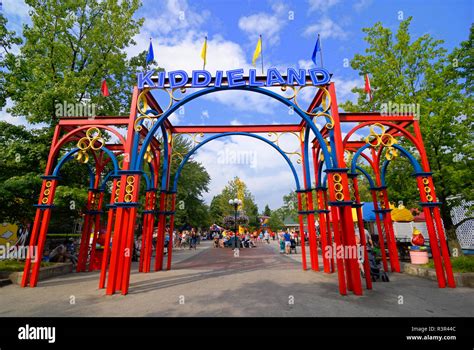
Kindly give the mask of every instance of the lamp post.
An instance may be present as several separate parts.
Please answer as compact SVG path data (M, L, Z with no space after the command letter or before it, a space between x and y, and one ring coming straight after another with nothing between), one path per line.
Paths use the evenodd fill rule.
M234 245L235 249L238 249L237 229L237 211L238 207L242 204L242 200L236 198L234 199L229 200L229 204L234 207Z

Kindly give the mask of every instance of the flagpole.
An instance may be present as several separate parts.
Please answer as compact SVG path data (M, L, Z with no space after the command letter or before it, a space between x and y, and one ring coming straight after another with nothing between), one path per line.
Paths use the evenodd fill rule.
M320 47L320 52L321 64L321 68L323 68L323 61L322 50L322 46L320 38L320 34L318 34L318 39Z
M205 37L205 49L206 47L203 63L203 70L205 70L206 61L207 57L207 34Z
M260 52L261 57L262 73L263 76L264 74L264 70L263 55L263 43L262 36L260 33L260 38L261 50L261 54Z

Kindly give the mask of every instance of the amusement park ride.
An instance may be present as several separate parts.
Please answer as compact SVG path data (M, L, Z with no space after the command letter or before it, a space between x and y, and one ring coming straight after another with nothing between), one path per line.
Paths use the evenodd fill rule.
M290 84L287 76L279 80L278 73L268 85L268 77L254 77L254 81L266 81L263 85L251 85L248 77L238 75L239 85L231 84L224 78L217 87L215 77L197 89L192 80L182 76L178 83L158 75L148 74L141 77L140 84L134 88L129 117L102 116L92 119L77 117L61 118L55 129L30 239L30 248L37 247L38 257L42 254L54 205L55 191L61 180L61 169L69 161L83 161L90 171L90 183L77 268L78 272L91 271L102 226L106 227L100 273L99 285L109 296L120 290L124 296L129 290L132 253L140 196L145 195L142 216L142 243L139 266L139 272L148 273L152 268L152 236L156 227L158 234L153 271L163 271L163 252L166 227L173 231L179 178L186 163L195 152L213 140L234 135L250 137L266 143L283 157L293 175L297 193L300 233L307 224L309 245L305 247L302 233L302 269L318 271L321 258L323 273L337 273L340 295L351 293L362 295L363 286L357 256L343 256L336 254L330 259L318 253L318 249L324 252L328 246L339 248L356 248L356 235L351 210L356 207L361 245L366 246L358 184L360 175L368 180L374 204L383 262L386 271L401 272L394 234L385 176L391 162L401 155L411 162L420 195L419 205L423 208L439 287L455 287L454 279L434 185L417 118L412 115L382 115L378 113L341 113L338 108L335 84L319 71L292 79ZM301 122L293 124L264 125L173 126L168 118L179 108L200 97L221 91L242 91L246 93L264 95L291 109ZM297 165L302 166L302 175L298 174L294 164L278 142L280 135L288 133L297 135L301 151ZM23 287L37 285L41 258L34 261L28 256L22 282ZM173 153L174 138L184 134L192 139L194 148L187 154ZM309 106L303 108L298 98L301 91L310 86L316 91ZM367 252L364 248L365 287L372 290ZM371 130L365 140L353 141L350 137L363 128ZM170 164L174 155L183 159L172 179ZM160 105L154 95L161 91L170 99L166 106ZM401 137L409 141L417 154L413 154L399 144ZM170 241L165 270L171 269L173 245ZM363 159L373 170L373 177L359 165ZM345 124L352 130L344 136L340 128ZM315 227L316 214L320 223L319 233ZM320 129L316 125L316 119L325 123ZM105 204L106 192L110 192L109 204ZM305 258L309 248L309 263Z

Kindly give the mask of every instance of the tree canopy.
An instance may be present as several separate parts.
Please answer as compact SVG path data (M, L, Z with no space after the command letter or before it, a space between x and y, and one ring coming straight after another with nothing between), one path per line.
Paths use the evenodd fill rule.
M384 104L415 104L420 107L420 126L433 175L439 201L443 203L441 208L443 219L447 229L452 231L454 227L449 210L463 199L468 201L474 199L474 192L471 171L473 165L473 145L472 141L473 119L472 77L474 60L472 43L473 37L473 26L468 39L450 53L442 46L444 41L435 39L429 33L413 39L409 31L412 17L400 23L398 30L394 33L379 22L372 27L363 29L368 46L364 54L356 54L351 62L352 68L358 71L360 75L369 74L373 91L373 99L369 101L363 88L355 88L351 90L359 95L356 103L349 101L340 105L347 111L374 111L381 110ZM388 192L391 200L403 199L407 202L415 202L418 196L416 188L403 185L413 183L409 177L413 170L409 164L398 158L390 165L387 177ZM414 147L404 140L402 145L415 153Z

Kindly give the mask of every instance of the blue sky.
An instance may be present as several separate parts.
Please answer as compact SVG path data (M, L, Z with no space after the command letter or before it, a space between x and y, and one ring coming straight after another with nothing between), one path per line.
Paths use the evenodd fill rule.
M355 85L362 86L364 81L349 67L344 67L344 61L365 49L363 27L371 26L378 21L395 31L401 19L413 16L411 32L414 38L427 33L445 41L444 45L449 51L468 37L469 28L474 18L472 1L424 1L320 0L254 1L248 0L145 0L136 16L145 17L145 23L139 35L135 39L138 45L127 49L128 56L132 56L148 47L149 37L153 38L155 58L159 65L168 70L181 69L189 71L202 68L200 53L204 36L208 35L208 70L212 72L218 69L249 68L253 51L259 34L263 34L263 49L265 68L273 66L283 69L287 67L313 67L311 56L318 32L322 38L324 65L333 75L339 101L355 98L350 91ZM290 172L283 160L264 144L245 138L233 137L214 141L203 148L195 158L206 166L212 177L211 191L203 197L208 201L235 175L241 176L255 196L260 209L268 202L273 209L282 205L282 196L295 188ZM188 105L182 114L177 114L172 118L175 124L248 124L299 123L298 119L284 108L267 98L257 97L242 93L225 92L203 98ZM21 0L3 0L3 11L9 20L9 27L21 32L22 23L28 22L28 7ZM256 157L253 162L242 164L219 161L223 150L230 152L248 152ZM287 150L294 151L297 143L291 136L282 141ZM25 123L23 118L12 119L4 109L0 114L0 118L18 123Z

